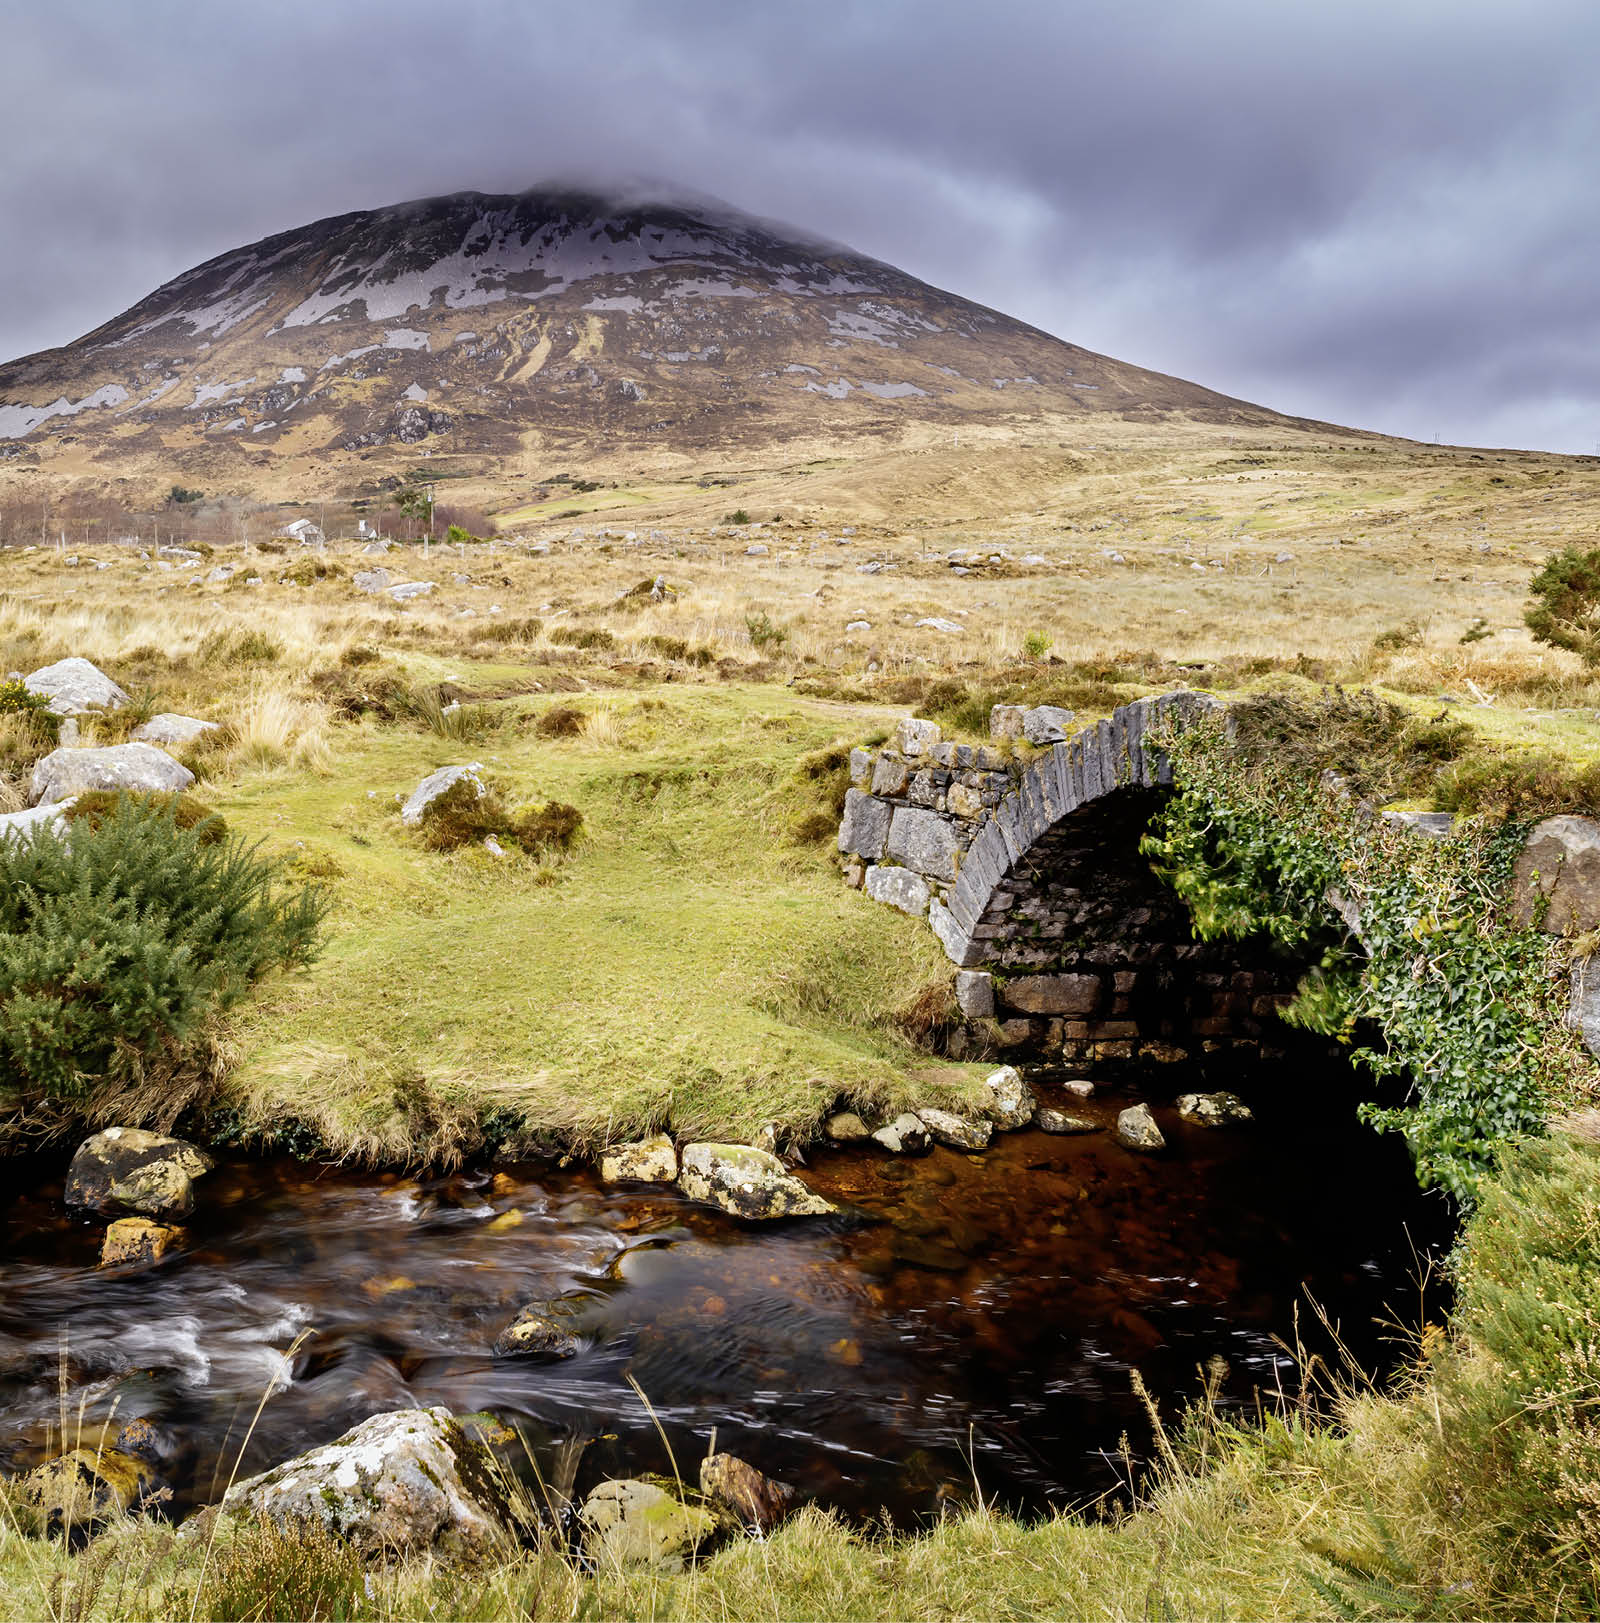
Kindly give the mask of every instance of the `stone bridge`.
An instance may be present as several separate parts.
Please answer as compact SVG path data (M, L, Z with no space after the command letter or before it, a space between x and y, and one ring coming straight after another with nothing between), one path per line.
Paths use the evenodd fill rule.
M1138 701L1069 736L1070 712L996 707L990 746L947 743L935 723L904 719L884 749L852 751L851 778L838 840L848 879L874 899L926 919L957 967L957 996L966 1023L950 1036L957 1055L1001 1046L1074 1061L1179 1060L1241 1046L1286 1045L1295 1035L1274 1018L1302 971L1261 944L1196 942L1186 909L1139 852L1139 840L1173 777L1157 738L1220 706L1207 696L1180 692Z

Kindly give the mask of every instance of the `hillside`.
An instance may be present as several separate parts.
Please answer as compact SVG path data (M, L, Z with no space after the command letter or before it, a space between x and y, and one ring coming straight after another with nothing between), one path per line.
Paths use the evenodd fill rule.
M1194 385L1086 351L859 254L713 204L627 202L570 191L530 191L512 197L465 193L329 218L224 254L181 275L77 342L0 366L0 459L93 475L176 472L260 488L292 458L332 470L465 453L486 473L508 470L522 453L659 454L896 437L915 427L999 426L1053 420L1220 423L1270 431L1292 420Z

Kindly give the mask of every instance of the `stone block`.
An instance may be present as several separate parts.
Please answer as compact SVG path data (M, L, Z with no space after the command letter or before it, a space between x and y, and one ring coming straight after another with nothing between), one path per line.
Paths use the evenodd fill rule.
M1571 970L1570 999L1566 1022L1569 1027L1578 1031L1585 1046L1591 1054L1600 1057L1600 961L1593 957L1583 957L1575 961Z
M991 709L989 724L990 734L993 739L1000 741L1014 741L1023 737L1027 710L1024 706L1008 704L995 704Z
M1030 1014L1082 1016L1092 1014L1099 1005L1102 993L1101 983L1098 976L1083 974L1025 976L1009 981L1002 990L1001 999L1007 1008Z
M1059 706L1043 705L1026 710L1022 718L1022 735L1028 743L1041 747L1065 742L1070 735L1070 728L1074 718L1074 711Z
M904 793L909 779L909 767L905 761L887 752L878 757L874 766L871 781L871 790L876 796L896 796Z
M1535 925L1551 935L1584 934L1600 927L1600 823L1578 816L1566 815L1549 818L1536 825L1515 865L1512 884L1512 909L1515 922L1523 926Z
M996 1009L992 976L985 971L961 970L955 976L955 994L957 1003L963 1014L970 1019L991 1019ZM1595 978L1600 985L1600 975Z
M940 796L940 785L934 772L928 769L918 770L912 777L907 790L907 796L914 805L931 809L935 807Z
M852 784L858 788L865 789L869 788L873 771L874 761L873 752L863 747L858 747L851 749L849 760L849 771Z
M930 901L930 888L922 876L905 867L877 864L866 871L865 892L874 900L894 907L914 917L921 918L927 914Z
M875 862L884 855L890 827L892 809L886 802L853 788L846 792L844 810L837 842L839 852L845 855L854 854Z
M941 730L936 722L903 717L897 724L895 730L895 741L900 753L910 760L920 759L928 756L932 750L941 740Z
M978 820L985 810L981 794L969 787L958 782L951 785L947 793L946 802L948 809L952 814L968 820Z
M942 815L920 808L902 807L895 809L890 825L886 849L887 854L908 867L931 878L950 883L956 879L956 859L960 844L950 823Z
M932 761L941 768L949 769L957 766L958 747L951 742L941 742L934 745L929 754Z
M959 967L970 967L982 960L983 948L963 931L946 906L937 900L930 902L928 918L930 926L941 943L948 957Z

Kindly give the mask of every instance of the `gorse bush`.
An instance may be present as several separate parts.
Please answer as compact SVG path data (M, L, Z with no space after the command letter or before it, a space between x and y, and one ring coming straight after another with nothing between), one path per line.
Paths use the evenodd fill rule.
M116 817L125 806L131 804L158 816L170 816L177 830L194 832L197 839L208 846L220 843L227 835L227 826L222 816L199 800L186 794L153 793L143 794L111 790L81 792L65 805L63 814L69 823L97 829Z
M47 833L0 844L0 1090L21 1098L74 1099L100 1079L127 1080L161 1057L175 1057L210 1016L232 1004L269 970L307 963L314 955L326 905L321 891L282 886L277 866L235 839L213 840L207 819L183 828L177 804L124 795L108 815L83 817L64 840Z
M1530 600L1524 618L1536 641L1576 653L1589 668L1600 666L1600 550L1568 547L1547 561L1530 583Z
M48 697L30 691L20 678L0 683L0 715L17 715L25 724L25 731L39 743L53 745L59 738L59 718L50 710Z

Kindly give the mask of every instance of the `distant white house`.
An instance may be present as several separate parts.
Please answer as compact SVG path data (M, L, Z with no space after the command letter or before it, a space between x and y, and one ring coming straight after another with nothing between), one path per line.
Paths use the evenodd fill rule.
M303 545L320 546L325 542L323 531L309 519L295 519L279 527L275 534L280 537L298 542Z

